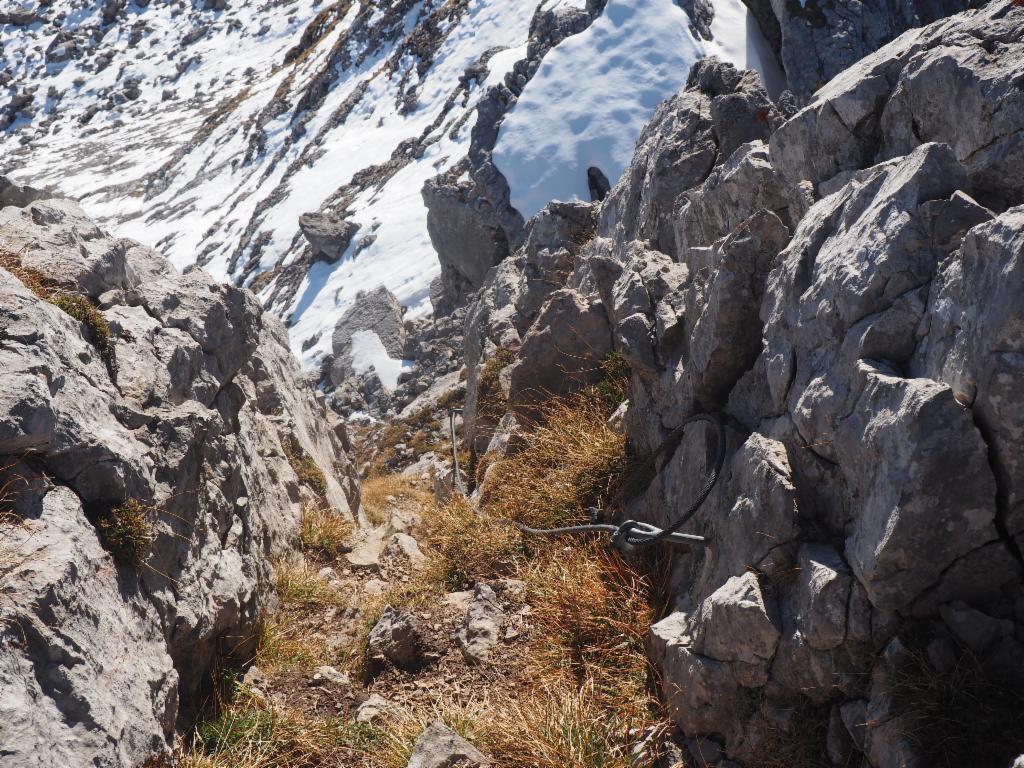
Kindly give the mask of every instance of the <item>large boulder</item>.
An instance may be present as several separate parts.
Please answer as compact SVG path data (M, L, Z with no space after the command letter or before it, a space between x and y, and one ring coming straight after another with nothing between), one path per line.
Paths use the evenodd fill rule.
M1021 201L1024 196L1024 143L1019 134L1024 115L1024 99L1017 84L1024 69L1024 31L1021 21L1022 9L1008 0L1003 0L905 34L843 72L818 91L806 107L771 137L771 157L777 169L794 182L805 179L817 186L839 174L857 170L884 159L904 155L922 143L945 142L971 175L975 193L987 205Z
M347 249L359 227L355 223L341 218L329 212L313 212L300 215L298 222L300 230L311 246L314 259L333 263L339 260Z

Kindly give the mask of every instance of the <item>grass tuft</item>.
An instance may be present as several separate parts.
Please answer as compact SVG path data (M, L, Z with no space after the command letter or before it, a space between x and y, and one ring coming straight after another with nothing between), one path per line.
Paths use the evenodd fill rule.
M129 499L122 504L113 508L98 519L97 526L104 546L117 560L136 567L141 566L155 537L151 520L152 508L146 506L134 499Z
M313 566L305 562L280 561L275 567L278 594L283 604L323 606L344 605L345 601L339 592L320 576Z
M428 538L435 555L428 575L450 590L462 590L478 581L515 574L520 564L523 555L522 536L509 521L479 514L465 498L456 495L450 503L437 510L426 523Z
M196 730L194 748L182 758L182 768L300 768L352 764L342 759L372 752L387 743L387 736L373 726L347 722L335 717L310 717L282 706L274 705L240 685L231 701L216 718L200 725Z
M109 324L100 311L86 295L60 290L55 282L39 270L23 266L18 255L4 248L0 248L0 267L8 271L16 277L39 298L52 304L87 327L89 342L97 349L101 358L112 372L116 372L116 353L113 336Z
M533 686L522 695L503 704L499 720L493 724L484 737L489 752L501 765L526 766L533 768L634 768L638 765L654 765L657 755L650 751L639 759L634 759L633 751L644 738L669 732L666 725L642 711L610 709L596 691L592 679L577 686L560 681L543 681Z
M52 304L83 324L88 330L90 342L95 346L101 357L108 366L114 366L116 362L116 356L111 329L107 321L97 307L86 297L80 294L66 293L54 294L49 300Z
M311 636L301 620L310 613L334 606L340 607L346 605L345 597L318 575L315 567L303 562L282 561L274 565L280 606L275 614L265 617L260 627L255 661L267 674L296 669L311 669L317 666L336 662L328 651L325 637Z
M528 446L519 453L494 464L488 482L482 490L484 508L500 511L505 517L533 526L551 526L586 520L585 508L600 506L613 495L627 468L625 437L612 431L606 423L611 411L604 399L584 394L567 400L554 402L544 407L544 424L525 436Z
M354 526L352 522L322 504L305 504L302 509L300 532L300 539L304 550L318 558L333 559L347 550L346 544L353 532Z
M398 446L403 445L410 449L413 455L419 456L431 451L442 452L447 450L447 432L430 407L425 407L404 418L397 420L383 428L377 440L364 439L361 443L365 446L375 446L372 455L358 455L359 464L369 464L367 476L371 478L386 475L398 469L402 463L402 457L398 455ZM369 438L372 428L363 437Z
M503 348L498 348L482 367L478 380L477 395L477 406L476 410L478 420L498 422L506 410L506 398L500 380L501 372L515 360L515 354L510 350Z
M893 693L897 711L910 730L908 735L921 751L926 765L945 768L968 765L985 766L1009 765L1024 749L1024 692L1015 686L1015 682L987 669L968 648L957 648L956 661L949 670L940 671L935 668L924 651L908 650L906 662L900 666Z
M411 506L418 507L425 510L433 507L434 501L433 494L418 487L414 479L392 474L372 476L363 482L361 493L361 509L368 520L375 525L381 525L389 521L393 505L409 506L405 502L412 502ZM394 503L389 501L389 497L394 499Z

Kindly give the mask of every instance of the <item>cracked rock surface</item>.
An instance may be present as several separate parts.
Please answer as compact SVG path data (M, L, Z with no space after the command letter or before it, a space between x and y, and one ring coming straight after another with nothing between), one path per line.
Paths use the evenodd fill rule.
M844 70L789 118L764 95L756 77L710 59L696 64L683 91L661 105L639 141L631 168L596 211L596 232L584 241L548 227L545 248L571 253L571 271L546 285L539 309L524 313L530 245L492 269L466 314L468 392L465 421L479 456L508 413L529 413L514 384L529 371L541 383L582 308L602 317L611 346L631 367L630 400L621 421L636 454L651 452L688 415L719 412L726 423L725 465L715 490L685 530L708 537L708 547L673 551L672 611L651 629L647 647L663 675L663 693L677 725L703 755L694 764L755 765L764 740L805 730L807 718L821 718L832 765L923 766L928 745L913 741L897 689L926 645L934 663L968 652L1001 680L1020 680L1024 671L1022 567L1024 418L1022 387L1024 216L1020 84L1024 79L1024 9L1007 0L914 29ZM714 430L699 422L660 463L651 484L625 503L620 515L664 526L692 501L716 452ZM554 392L579 390L603 349L592 336L576 348L580 371L566 365ZM477 396L495 375L485 367L501 352L500 409ZM528 341L546 336L553 340L539 349ZM783 29L783 50L796 38Z
M155 252L100 231L71 201L24 194L0 211L0 369L0 487L5 488L3 537L0 541L0 707L4 735L0 766L137 765L166 746L178 725L188 724L212 664L232 653L246 655L263 612L274 605L271 559L293 548L303 504L325 504L337 515L350 518L359 496L344 426L332 418L291 357L282 325L265 314L249 292L219 284L197 269L180 276ZM147 528L137 531L138 561L126 560L105 527L128 502L143 510ZM109 352L97 344L97 332L52 303L54 296L73 296L92 306L109 327ZM29 288L37 280L46 284L50 302ZM320 469L322 484L309 481L312 464Z

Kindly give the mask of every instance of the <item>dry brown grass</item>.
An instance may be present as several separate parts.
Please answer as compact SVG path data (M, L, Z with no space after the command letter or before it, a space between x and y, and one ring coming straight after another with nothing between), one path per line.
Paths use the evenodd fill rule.
M310 669L333 662L324 640L310 638L301 620L308 612L346 604L345 596L317 575L317 566L308 563L281 561L274 566L280 603L275 614L265 617L260 627L259 640L254 661L268 675L291 669Z
M392 474L372 476L363 482L361 492L361 509L368 520L375 525L380 525L388 521L393 507L398 506L405 508L412 506L425 511L431 509L434 503L433 494L420 487L414 479ZM389 497L394 498L394 503L388 501Z
M354 530L354 523L322 504L307 504L303 506L300 528L300 538L304 551L320 559L333 559L346 550L346 544Z
M594 685L594 696L618 708L625 702L637 702L646 698L650 672L643 644L648 629L654 618L655 611L651 577L607 549L603 542L578 542L574 548L532 560L527 577L530 603L533 607L533 620L543 631L543 640L532 655L539 675L564 674L579 682L590 680Z
M477 395L477 420L484 422L498 422L506 410L506 398L500 382L500 373L515 360L515 355L512 351L502 348L498 348L482 367L478 380Z
M316 462L301 446L294 438L287 438L282 441L282 449L287 460L301 483L305 484L317 497L323 497L327 490L327 480L322 470Z
M527 447L516 455L494 464L488 482L482 490L482 506L490 512L533 526L553 526L586 519L585 508L592 506L600 506L611 498L627 467L625 437L610 430L605 423L612 410L603 398L586 393L566 401L555 402L544 407L544 423L525 437Z
M275 567L277 589L282 605L315 605L319 606L342 605L346 602L342 595L317 574L318 567L307 562L280 561Z
M608 377L604 383L575 397L544 406L542 423L524 436L523 448L513 456L495 460L478 512L465 500L456 499L428 521L428 540L437 564L432 572L450 589L464 588L474 582L512 574L526 580L531 614L526 665L513 698L490 702L478 716L476 742L502 765L544 768L625 768L633 765L631 751L642 738L667 728L642 642L660 607L655 585L663 574L645 572L605 549L604 542L525 540L509 520L536 525L559 525L585 518L585 508L609 503L626 468L625 440L605 425L625 391L624 376Z
M955 664L948 670L937 670L928 658L927 652L915 647L924 644L911 637L906 661L900 666L892 692L899 715L908 728L907 735L923 754L925 764L939 768L957 768L961 766L1002 766L1011 764L1014 758L1024 751L1024 694L1012 678L1004 677L985 667L974 653L964 647L958 648Z
M15 503L17 495L24 490L27 484L23 478L12 473L12 466L1 466L0 471L0 588L2 588L9 577L10 571L17 566L19 559L15 553L16 547L11 540L15 527L22 524L24 520L15 512Z
M365 623L355 650L344 663L351 671L360 673L366 637L386 604L427 611L444 592L507 575L525 579L531 612L524 646L516 648L511 685L489 688L455 700L439 697L431 704L403 710L376 728L367 728L353 736L352 726L330 721L309 722L259 703L257 713L239 711L226 737L224 723L200 740L209 756L187 768L346 765L374 768L404 768L423 725L437 718L464 735L504 768L628 768L655 763L655 753L635 754L639 743L657 744L669 729L655 692L657 688L642 642L660 607L656 586L661 574L630 565L595 541L525 540L510 520L555 525L582 518L586 506L608 504L625 467L625 442L605 427L617 397L595 387L583 395L545 409L545 422L527 433L518 454L496 461L479 511L461 497L425 516L422 543L430 561L419 578L361 604ZM384 476L366 481L362 495L368 518L383 520L389 497L411 492L404 478ZM274 638L278 652L295 660L298 650ZM285 586L285 605L300 598L302 591Z
M818 768L829 763L826 746L830 709L830 705L814 705L806 699L793 702L796 712L789 727L783 727L764 714L762 697L756 692L741 688L747 698L746 706L754 711L746 725L748 731L759 735L752 745L752 752L744 763L752 768ZM857 768L862 764L853 756L845 768Z
M97 520L97 527L104 545L116 559L136 567L141 566L155 537L151 520L155 510L134 499L130 499L112 509Z
M646 712L635 713L635 708L610 709L589 679L575 685L556 680L539 682L524 689L520 695L509 701L494 704L495 718L478 742L500 765L521 768L634 768L638 765L653 765L658 755L651 749L635 760L632 751L647 737L667 734L667 725ZM659 740L650 738L652 745Z
M477 581L515 574L520 567L523 553L521 534L508 521L478 514L466 499L456 496L450 503L439 509L426 521L427 539L434 556L428 575L449 589L456 590L463 589Z
M397 446L404 445L411 449L416 456L432 451L446 453L449 449L448 444L448 434L445 426L436 418L433 410L427 406L418 411L392 423L382 428L372 427L362 432L360 446L372 447L372 452L357 448L357 458L359 465L368 465L367 477L372 478L391 474L398 465Z
M0 246L0 267L8 271L21 281L28 289L38 297L48 301L55 289L55 283L40 271L23 266L20 257L15 253L6 248Z
M283 706L273 704L240 686L229 703L224 706L216 718L200 725L196 730L194 744L181 758L182 768L307 768L366 764L363 757L378 750L388 750L389 736L371 726L344 722L341 718L325 717L311 717Z

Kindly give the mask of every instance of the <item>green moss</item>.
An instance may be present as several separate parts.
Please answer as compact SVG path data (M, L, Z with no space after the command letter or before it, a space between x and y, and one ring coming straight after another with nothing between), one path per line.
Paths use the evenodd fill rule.
M138 567L143 563L150 545L154 539L153 529L150 516L152 510L134 499L130 499L105 514L98 520L97 525L104 546L119 561Z

